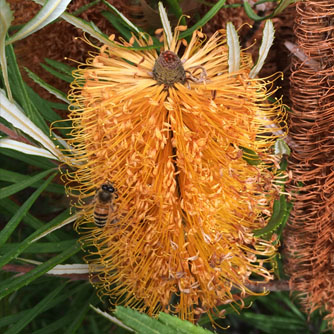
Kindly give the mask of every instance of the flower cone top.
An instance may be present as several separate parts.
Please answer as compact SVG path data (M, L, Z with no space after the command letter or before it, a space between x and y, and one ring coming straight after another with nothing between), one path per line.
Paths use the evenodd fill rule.
M273 200L278 192L273 181L275 170L270 149L277 136L269 132L265 125L277 123L284 117L280 100L271 105L266 99L273 93L268 90L268 81L260 79L248 79L252 64L250 55L242 52L239 72L228 72L228 54L225 31L217 31L207 42L201 32L195 31L190 42L177 40L178 32L184 28L178 26L169 47L163 34L165 45L159 55L155 49L132 50L129 43L114 41L112 46L103 46L85 66L75 72L76 79L70 94L73 126L69 143L76 153L71 155L72 170L67 172L67 191L78 198L77 207L84 209L84 218L77 223L85 246L92 246L88 260L95 272L93 282L99 289L100 294L111 296L113 302L133 306L152 314L162 310L170 310L191 321L198 313L212 311L218 305L240 300L240 295L232 295L232 288L240 290L242 295L253 293L246 288L247 284L256 281L266 282L272 278L271 271L263 265L275 255L275 247L268 241L254 237L252 230L264 227L268 221ZM109 213L108 222L103 228L96 226L93 219L94 201L89 200L100 186L109 181L118 191ZM143 47L154 43L144 35L131 40Z

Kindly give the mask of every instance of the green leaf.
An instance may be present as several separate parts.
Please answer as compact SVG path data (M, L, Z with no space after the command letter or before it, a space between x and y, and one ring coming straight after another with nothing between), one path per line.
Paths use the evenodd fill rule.
M53 174L31 195L19 209L2 230L1 229L0 236L0 246L2 246L8 239L17 226L39 196L41 194L56 175L57 174Z
M52 59L46 58L44 58L45 62L54 68L63 73L66 74L70 77L72 77L72 82L73 80L72 73L76 68L70 66L61 62Z
M59 294L61 290L65 287L66 283L63 283L56 288L26 313L24 317L21 317L12 327L3 334L18 334L25 327L35 318L41 313L44 312L47 307L52 300Z
M4 181L12 183L16 183L21 182L27 180L31 178L31 176L27 176L27 175L3 169L0 168L0 181ZM47 191L59 194L64 194L64 186L59 184L51 184L46 188L46 192ZM37 188L42 184L42 180L32 185L30 186L36 188Z
M16 41L24 38L41 29L59 17L65 10L67 6L71 0L48 0L43 6L37 15L27 23L15 34L8 39L7 43L12 43Z
M76 243L76 240L63 240L65 241L53 242L38 242L30 244L26 249L23 249L21 253L28 254L33 254L54 253L58 253L72 246ZM11 244L6 244L1 247L0 250L0 254L8 256L7 253L13 252L17 250L18 248L22 246L22 244L20 243L9 243ZM2 258L0 258L0 261L2 261Z
M5 0L0 0L0 63L5 85L9 100L12 101L13 99L11 89L8 78L7 62L5 52L5 42L7 34L7 32L13 19L13 16L9 6Z
M167 0L169 7L173 14L179 19L181 16L182 18L180 22L181 24L182 25L186 25L185 17L182 17L182 14L183 16L182 8L181 8L178 0Z
M75 333L80 326L84 320L86 315L89 310L90 306L90 302L96 297L95 292L89 297L91 298L87 298L88 296L83 295L84 299L83 300L82 295L77 295L78 299L78 301L74 301L73 304L76 305L80 305L80 307L77 311L75 315L74 315L70 324L64 332L64 334L70 334Z
M46 158L37 156L29 155L24 154L15 150L3 148L0 148L0 150L1 154L5 155L14 159L16 159L24 162L30 165L45 169L48 169L56 166L56 165Z
M167 314L163 312L159 312L159 321L160 321L169 327L174 328L175 332L178 332L184 334L192 333L193 334L212 334L212 332L205 329L197 325L195 325L188 321L182 320L176 316L174 316Z
M219 0L200 20L189 29L188 29L180 34L180 39L184 38L190 35L196 30L197 30L204 25L215 16L218 11L225 5L226 1L227 0Z
M51 94L55 96L64 102L69 103L66 94L52 86L47 83L34 73L29 70L30 69L25 68L25 69L28 74L28 75L33 81L46 90Z
M259 314L248 312L243 312L240 316L240 318L255 326L257 328L269 334L282 333L283 330L285 334L286 333L299 333L303 330L307 330L307 323L298 319L291 317L282 317L273 315L269 315Z
M0 199L2 199L6 197L8 197L32 185L36 182L40 180L52 172L55 169L50 169L45 171L44 171L32 177L29 176L20 182L0 189Z
M0 288L0 300L6 296L26 285L27 285L36 279L44 274L58 264L61 263L78 252L80 250L80 246L77 244L69 248L63 252L52 258L25 274L14 278L12 277L8 279L2 281Z
M250 3L245 0L244 1L243 3L244 9L248 17L255 21L260 21L271 18L275 16L280 14L284 9L290 5L290 4L295 3L300 0L281 0L279 4L272 13L263 17L257 15L252 8Z
M12 249L0 257L0 268L11 261L16 258L26 249L32 244L33 244L35 240L39 240L40 238L47 230L57 226L58 225L69 215L68 211L66 211L59 215L54 219L49 222L49 223L44 225L20 243L17 247ZM0 252L3 253L2 248L0 248ZM51 250L48 251L51 252Z
M9 79L10 83L13 93L15 101L17 101L22 108L26 116L46 134L49 135L49 128L46 124L36 108L31 102L30 98L27 92L26 85L22 78L16 59L15 53L14 52L13 45L9 45L6 49L6 54L8 62L8 67Z
M124 36L127 41L129 41L132 36L131 32L126 25L125 27L123 23L116 15L115 15L110 12L106 11L103 11L102 14L114 27L120 34Z
M286 197L285 195L281 195L279 200L274 200L273 209L273 213L268 223L264 228L256 230L253 231L253 234L258 237L262 236L266 234L274 232L281 224L285 225L287 221L292 207L292 203L287 202Z
M17 212L20 208L20 206L15 203L11 200L7 198L6 198L0 201L0 207L2 208L3 212L8 212L12 215L16 214ZM36 230L45 225L45 222L43 222L27 212L22 219L24 223ZM60 231L56 231L55 233L46 235L46 239L52 242L56 242L65 238L66 238L66 234L64 232Z
M141 30L129 20L120 12L117 9L117 8L110 4L108 1L102 0L103 3L110 9L120 18L120 23L121 21L123 25L128 27L131 30L138 34L139 34Z
M66 82L71 83L73 81L73 77L72 76L56 70L51 67L41 63L41 67L54 76Z
M119 319L126 325L134 329L136 333L143 334L175 334L175 330L172 328L165 325L161 323L156 319L152 318L145 314L136 311L129 308L125 308L117 305L114 315Z
M42 98L30 87L27 84L26 87L29 97L31 101L43 117L43 118L49 122L52 122L60 119L60 116L52 109L53 105L53 103ZM68 110L68 101L65 106L64 110ZM56 104L55 102L55 104L59 106L55 107L57 110L59 107L60 103Z

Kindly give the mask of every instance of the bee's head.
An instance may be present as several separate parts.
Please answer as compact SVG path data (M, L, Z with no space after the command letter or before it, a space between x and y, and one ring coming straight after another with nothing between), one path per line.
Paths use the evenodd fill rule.
M117 190L109 183L104 183L106 184L102 184L101 189L104 191L111 192L109 193L113 193Z
M99 199L103 202L107 202L111 200L113 195L114 198L118 198L118 196L116 192L116 189L109 183L105 183L103 184L102 184L100 189L98 193Z

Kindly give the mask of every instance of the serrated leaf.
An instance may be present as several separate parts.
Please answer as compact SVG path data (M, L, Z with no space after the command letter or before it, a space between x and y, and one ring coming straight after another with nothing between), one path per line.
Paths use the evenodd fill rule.
M232 22L228 22L227 25L226 29L228 50L228 57L229 73L237 72L239 70L240 66L240 48L239 37L237 32Z
M5 0L0 0L0 63L5 85L9 100L12 101L13 99L11 89L8 78L7 61L5 53L5 43L7 32L13 19L13 16L9 6Z
M125 307L117 306L114 315L119 319L126 325L133 329L140 334L175 334L175 330L172 328L165 325L161 323L156 319L152 318L147 315Z
M59 294L61 290L65 287L66 283L63 283L56 288L33 307L22 317L12 326L3 334L16 334L20 333L23 328L27 326L30 322L46 309L50 302Z
M80 246L77 244L69 248L63 252L52 258L25 274L14 278L10 278L2 281L0 288L0 300L6 296L26 285L30 284L34 280L41 276L58 264L61 263L78 252L80 250Z
M176 316L170 315L160 311L158 320L170 327L175 329L175 331L181 334L190 334L188 333L197 334L212 334L212 332L205 329L197 325L195 325L188 321L184 320L181 319Z
M97 313L101 315L111 322L117 325L118 326L123 328L131 332L134 332L134 330L127 326L125 324L115 317L112 316L106 312L103 311L98 308L97 308L92 305L89 306Z
M273 24L271 20L267 20L263 31L261 46L260 47L258 59L256 64L252 69L250 72L249 77L251 78L255 78L258 74L262 68L265 60L271 47L273 43L274 37L274 28Z
M169 49L170 49L172 42L173 36L170 23L168 17L167 13L162 3L162 2L159 1L158 5L159 13L162 24L163 29L166 37L167 47Z
M39 196L45 189L55 176L57 174L53 174L21 205L19 209L15 214L0 232L0 247L6 242L12 233L18 225L22 219L25 214L26 214L37 199Z
M50 23L58 18L65 10L67 6L71 0L48 0L43 6L37 15L26 24L15 34L8 39L7 43L12 43L16 41L24 38L41 29Z
M19 152L30 155L39 156L50 159L57 160L58 160L55 156L48 151L42 148L37 147L29 144L24 143L14 140L7 138L2 138L4 139L0 139L0 148L4 148L18 151Z
M290 155L291 151L288 145L284 140L285 139L277 139L275 142L274 147L274 151L275 155Z
M44 171L32 177L29 177L22 181L6 187L1 188L0 191L0 199L11 196L12 195L32 185L46 176L51 173L55 169L50 169L46 171Z
M1 116L15 127L27 134L39 143L50 152L57 158L61 160L63 156L61 152L55 146L51 139L49 138L21 111L19 106L14 103L9 101L2 90L0 88L0 106Z
M69 103L68 99L67 101L67 96L61 91L52 86L47 83L34 73L29 70L30 69L25 68L25 69L28 74L28 75L33 81L46 90L51 94L55 96L64 102Z

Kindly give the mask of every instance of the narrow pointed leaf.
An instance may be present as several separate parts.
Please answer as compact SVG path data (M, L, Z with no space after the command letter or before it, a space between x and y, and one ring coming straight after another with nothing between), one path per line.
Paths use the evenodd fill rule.
M48 72L57 78L64 81L68 83L70 83L74 80L73 79L72 75L66 74L68 73L63 73L63 71L59 71L58 69L55 69L47 65L43 64L41 64L41 67Z
M0 145L0 153L4 155L20 161L22 161L30 165L45 169L51 168L54 167L54 163L53 163L48 159L41 156L25 154L16 150L7 148L3 146L2 148Z
M160 18L162 23L163 29L166 36L167 44L168 48L170 48L172 42L173 36L170 24L167 13L164 7L163 6L162 2L159 2L158 5Z
M58 253L74 245L76 241L77 240L63 240L65 241L53 242L39 242L31 243L27 248L22 250L22 253L27 254L31 254L54 253ZM12 252L17 249L21 246L21 243L15 243L17 242L13 243L8 243L4 245L0 248L0 254L3 255L7 255L7 253ZM0 258L0 261L2 261L2 258Z
M14 278L10 278L2 281L2 285L0 287L0 299L1 299L24 286L27 285L50 270L55 266L60 263L61 263L78 252L80 249L80 245L76 244L63 252L52 258L25 274Z
M267 20L265 24L265 26L263 32L262 40L259 52L259 56L256 64L252 69L250 72L249 77L251 78L255 78L258 74L262 68L265 60L271 47L273 43L274 37L274 28L273 24L271 20Z
M133 31L139 34L140 32L139 28L136 26L129 20L119 11L118 11L116 7L115 7L105 0L102 0L104 4L119 16L120 18L126 26L127 26Z
M0 199L11 196L12 195L32 185L46 176L51 173L55 169L50 169L46 171L44 171L32 177L29 177L22 181L6 187L1 188L0 191Z
M1 116L14 126L22 131L44 146L48 150L56 157L61 160L62 154L55 146L51 139L49 138L21 111L18 105L9 101L2 90L0 90L0 106Z
M24 215L28 212L31 207L40 195L45 189L55 176L57 174L53 174L29 197L10 220L1 231L0 234L0 246L2 246L8 239L12 233L18 225L22 219Z
M13 99L9 82L8 78L7 63L5 52L5 43L7 32L13 19L13 17L12 13L8 4L5 0L0 0L0 63L5 85L9 100L12 101Z
M64 220L64 216L68 215L68 214L67 210L52 220L48 223L39 228L39 229L30 235L24 240L15 248L7 252L7 253L0 257L0 268L11 261L16 258L26 249L37 240L38 240L47 235L45 232L60 225L63 220ZM2 254L2 249L1 252Z
M45 297L32 308L12 326L3 334L17 334L22 333L21 330L25 327L35 318L41 313L45 311L51 301L59 294L61 290L65 287L66 283L63 283L57 287L53 290Z
M42 148L37 147L32 145L20 142L16 140L14 140L7 138L2 138L4 139L0 139L0 148L5 148L18 151L19 152L30 155L39 156L50 159L57 160L58 160L55 156L48 151Z
M218 11L225 5L226 1L227 0L219 0L200 20L198 20L196 24L195 24L190 28L180 34L180 39L184 38L192 34L194 31L199 29L200 28L215 16Z
M75 69L75 68L63 63L52 59L46 58L45 57L45 62L49 65L61 72L68 75L68 76L72 77L72 73Z
M33 81L46 90L51 94L55 96L64 102L69 103L66 94L49 84L47 83L34 73L29 70L30 69L25 68L25 69L28 74L28 75Z
M71 0L48 0L43 6L39 13L19 30L17 33L10 37L7 43L12 43L16 41L24 38L41 29L50 23L58 18L65 10L67 6Z
M118 326L123 328L131 332L134 332L134 330L127 326L122 322L118 319L116 317L112 316L106 312L103 311L98 308L97 308L92 305L89 306L97 313L101 315L110 321Z
M229 74L238 71L240 67L240 48L239 37L235 28L232 22L228 22L226 31L227 35L228 55Z
M31 176L3 169L0 168L0 181L4 181L12 183L20 183L31 178ZM64 194L64 186L59 184L58 184L51 183L46 189L46 191L52 192L58 194ZM30 186L34 188L38 188L43 182L44 181L39 181Z

